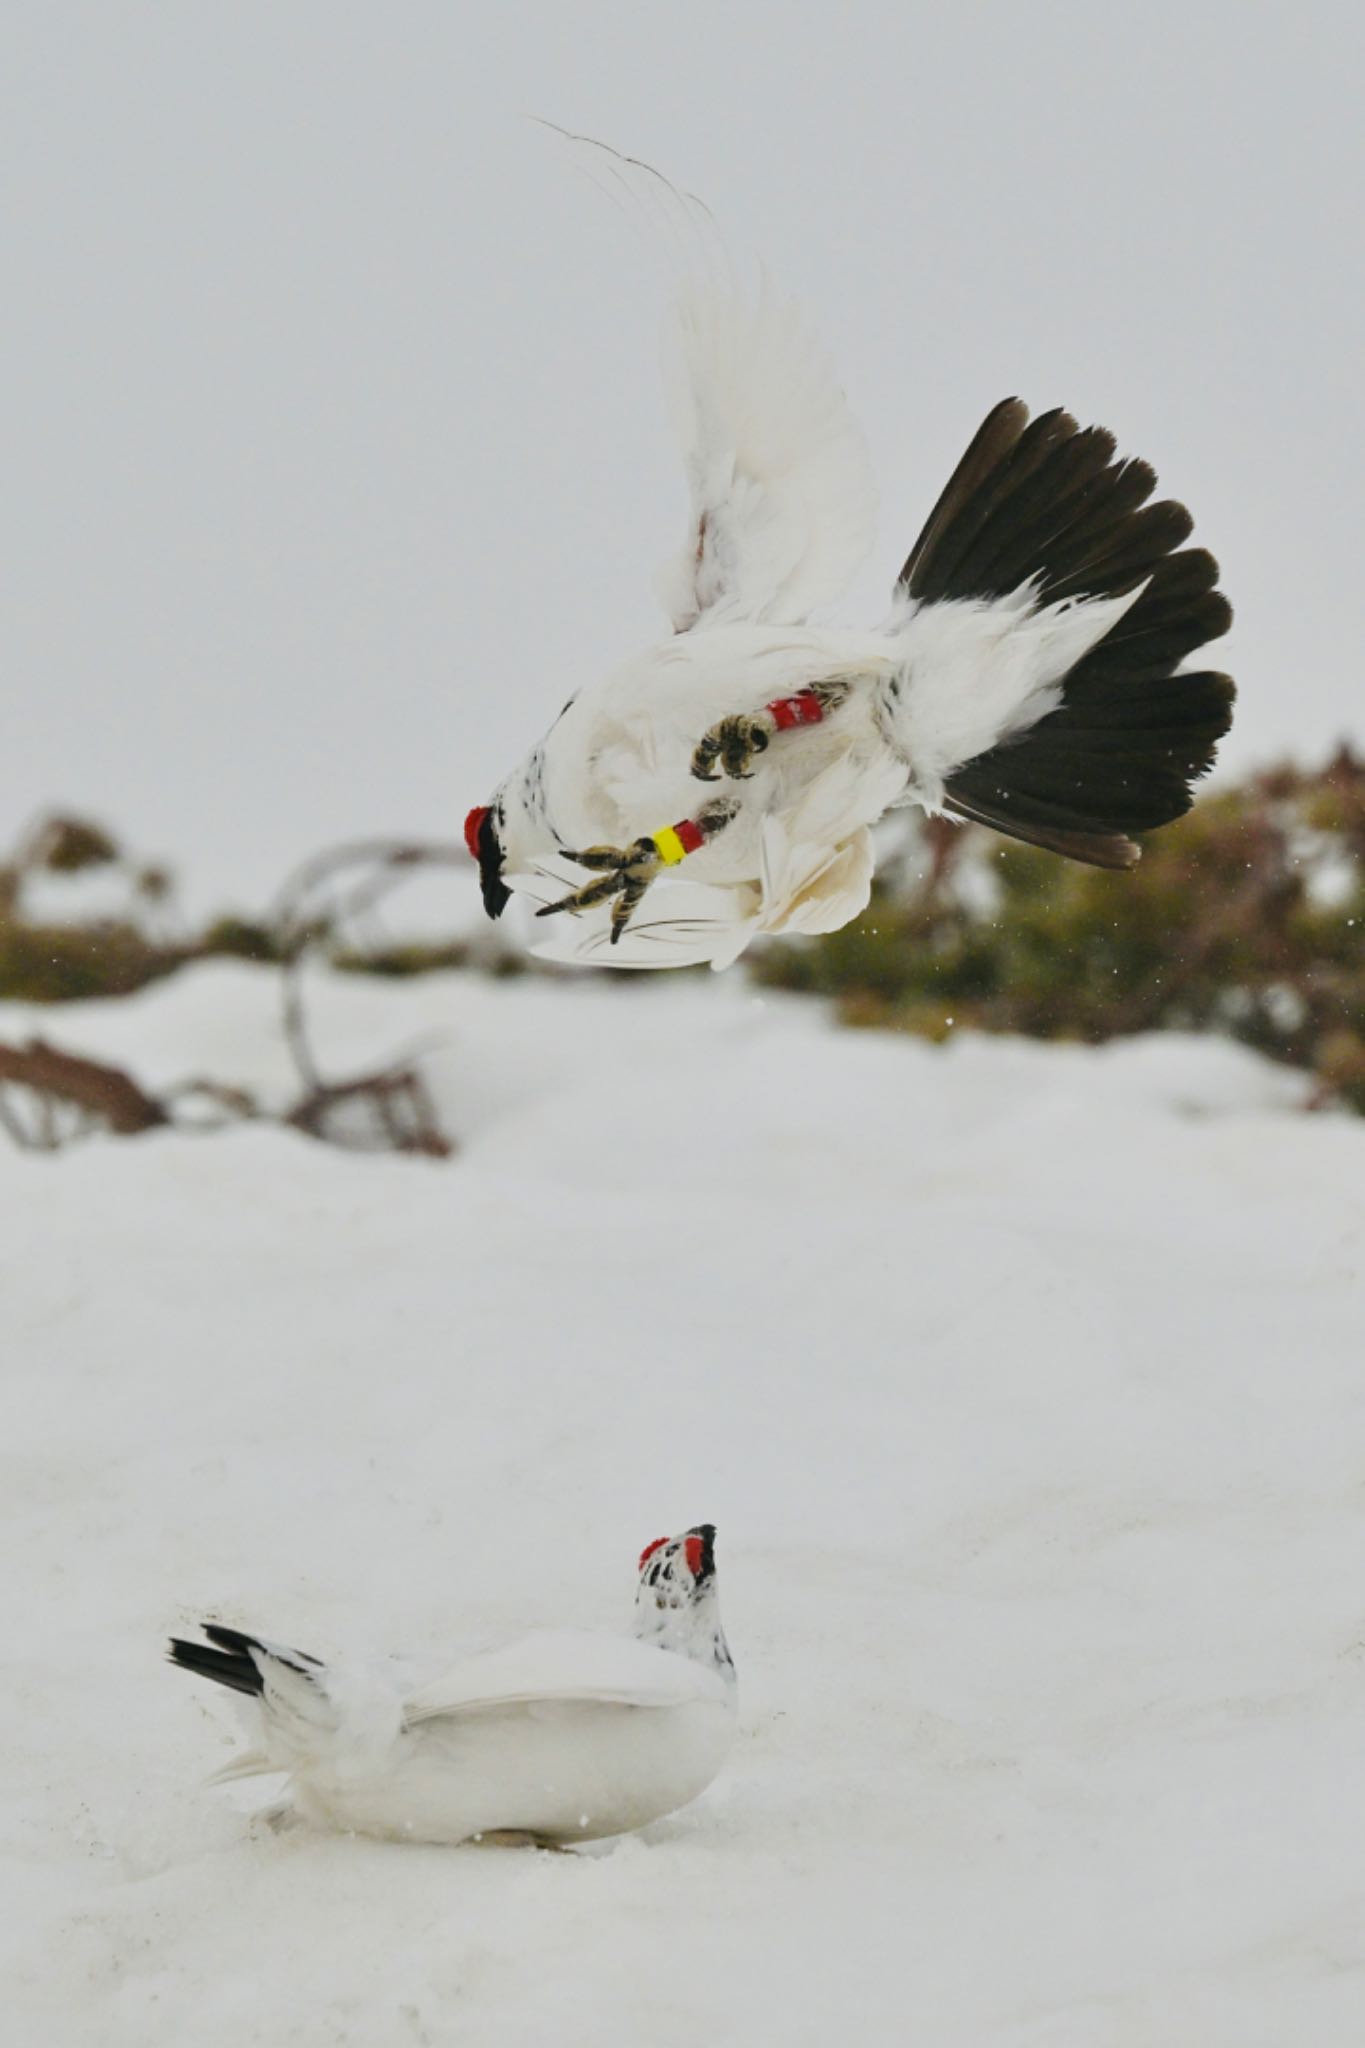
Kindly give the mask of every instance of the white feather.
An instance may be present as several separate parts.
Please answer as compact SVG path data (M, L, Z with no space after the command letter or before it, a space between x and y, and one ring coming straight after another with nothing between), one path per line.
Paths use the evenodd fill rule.
M420 1840L459 1842L493 1831L519 1832L544 1841L586 1840L627 1831L694 1799L713 1778L732 1744L736 1718L736 1691L715 1666L635 1638L565 1630L538 1633L500 1650L464 1659L415 1691L398 1686L389 1667L345 1666L305 1676L257 1655L266 1687L260 1702L261 1750L273 1770L287 1772L296 1810L320 1825Z
M960 765L1029 729L1061 703L1063 679L1076 662L1105 636L1138 599L1145 584L1114 599L1073 600L1038 608L1031 583L1005 597L987 601L951 601L898 607L889 624L903 649L903 683L889 725L896 747L910 763L909 795L932 810L942 804L944 780Z
M647 1708L678 1707L698 1699L724 1703L727 1691L717 1673L691 1660L632 1638L566 1630L535 1632L506 1647L461 1661L409 1697L404 1710L405 1725L539 1702L593 1701Z
M220 1787L237 1781L259 1776L278 1775L281 1767L262 1752L244 1751L233 1757L228 1763L209 1775L205 1782L211 1787Z
M669 875L657 881L617 944L611 944L610 904L536 925L537 941L530 948L535 957L558 965L599 966L646 971L712 963L727 950L736 930L747 934L758 893L752 885L724 889ZM564 861L544 860L531 872L506 876L508 886L538 908L558 900L582 880L582 873Z
M781 298L765 275L752 296L732 281L688 280L677 299L667 351L670 402L681 441L692 502L692 518L685 545L662 572L661 593L676 631L723 621L797 623L844 594L869 550L875 530L876 497L866 443L820 349L797 307Z
M860 914L870 899L875 866L870 832L864 827L840 843L794 840L780 818L766 819L763 837L763 908L755 926L758 931L797 933L812 935L837 930Z
M542 120L560 138L582 170L639 224L675 274L675 294L665 331L664 360L668 399L681 445L692 503L687 539L660 575L661 597L677 632L720 620L798 624L844 594L871 546L876 524L876 497L867 445L820 346L798 306L782 297L764 272L747 288L708 208L647 163Z

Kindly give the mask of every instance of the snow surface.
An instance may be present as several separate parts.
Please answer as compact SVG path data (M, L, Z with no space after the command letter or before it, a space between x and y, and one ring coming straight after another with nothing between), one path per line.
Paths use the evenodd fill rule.
M433 1030L449 1040L430 1063L459 1155L447 1163L344 1154L276 1129L92 1143L54 1159L0 1152L7 1423L0 1444L7 1559L0 1754L7 1807L0 1934L10 2038L49 2047L268 2044L927 2044L942 2048L1263 2048L1357 2042L1365 2031L1365 1379L1361 1358L1365 1124L1298 1113L1303 1083L1225 1044L1162 1037L1091 1052L966 1038L945 1046L834 1030L817 1006L758 999L740 983L493 982L462 975L405 986L337 979L318 988L318 1037L336 1071ZM595 1854L435 1849L274 1830L201 1782L237 1741L231 1703L161 1662L162 1638L211 1614L329 1655L387 1646L440 1656L540 1625L624 1626L642 1542L704 1518L716 1520L724 1613L740 1672L742 1733L731 1765L699 1805ZM0 1015L0 1028L129 1059L152 1084L201 1071L287 1093L272 974L213 965L126 1003Z

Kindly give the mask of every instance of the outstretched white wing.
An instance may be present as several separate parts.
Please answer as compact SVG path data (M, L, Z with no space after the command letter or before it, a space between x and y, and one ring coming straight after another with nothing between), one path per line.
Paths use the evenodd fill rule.
M529 1635L505 1648L468 1658L413 1694L404 1707L404 1721L410 1726L429 1720L519 1706L579 1701L661 1708L685 1705L701 1700L724 1701L726 1689L718 1675L690 1659L632 1639L574 1631L547 1631Z
M752 295L733 280L688 279L677 299L667 367L672 408L681 440L692 503L692 518L685 546L665 568L662 593L676 631L736 620L794 625L843 594L869 550L875 529L876 500L866 443L816 341L797 308L782 298L765 276Z
M801 623L816 609L842 596L870 548L875 529L876 499L867 447L817 341L797 307L783 298L764 275L751 290L743 285L707 207L646 164L545 121L572 151L580 167L618 204L624 204L675 273L676 294L666 338L665 361L670 405L680 437L692 502L687 541L662 572L662 597L677 632L716 622Z

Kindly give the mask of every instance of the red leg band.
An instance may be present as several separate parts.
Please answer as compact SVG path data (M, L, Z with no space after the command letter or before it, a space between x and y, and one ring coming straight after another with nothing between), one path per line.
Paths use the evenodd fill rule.
M705 835L697 824L692 819L685 819L676 823L673 829L685 852L690 855L705 844Z
M772 716L779 731L823 722L824 712L816 692L807 690L790 697L773 701L765 707Z

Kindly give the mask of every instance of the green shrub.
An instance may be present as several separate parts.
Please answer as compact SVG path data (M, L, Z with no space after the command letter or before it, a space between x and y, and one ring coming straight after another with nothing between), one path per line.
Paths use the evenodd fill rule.
M1148 839L1136 869L1117 874L1080 866L975 829L930 822L900 883L881 883L862 919L819 941L774 941L754 962L765 984L833 996L847 1022L941 1037L957 1026L1095 1043L1122 1033L1167 1028L1221 1031L1320 1075L1324 1090L1365 1109L1365 767L1345 750L1321 772L1279 768L1238 788L1206 794L1187 818Z
M120 922L69 926L34 924L0 916L0 997L35 1003L58 1002L129 994L176 969L186 957L183 949L158 944L133 925Z

